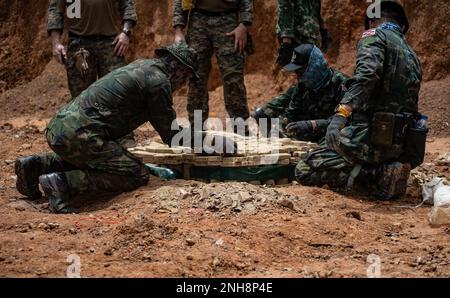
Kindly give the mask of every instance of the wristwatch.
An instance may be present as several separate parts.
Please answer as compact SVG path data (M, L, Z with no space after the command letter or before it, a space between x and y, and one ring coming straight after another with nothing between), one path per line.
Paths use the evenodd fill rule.
M129 37L131 36L132 32L130 29L123 29L123 31L121 31Z

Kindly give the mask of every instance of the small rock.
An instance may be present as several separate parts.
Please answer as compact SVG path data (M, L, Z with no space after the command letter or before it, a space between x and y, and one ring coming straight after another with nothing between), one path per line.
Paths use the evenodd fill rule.
M8 160L4 160L5 164L9 165L14 163L16 161L12 160L6 159Z
M52 222L48 223L45 229L48 230L52 230L58 228L60 225L57 223L50 223Z
M46 229L47 225L46 223L39 223L37 227L40 229Z
M69 233L73 235L77 234L77 230L74 228L70 228L69 231Z
M32 145L27 143L24 144L19 147L24 150L31 149L32 147Z
M362 219L360 212L356 211L350 211L352 212L348 212L346 215L349 217L352 217L356 219L361 221Z
M94 247L90 247L89 250L90 253L95 253L95 251L96 251Z
M218 239L215 243L216 245L221 246L224 244L224 240L222 239Z
M186 258L188 260L193 260L193 256L191 255L187 255Z
M149 262L150 260L151 262L152 256L150 254L146 253L147 254L144 254L142 259L145 261Z
M217 266L221 263L220 262L219 258L215 257L212 264L214 265L212 266Z
M108 249L104 251L104 255L109 256L113 255L113 253L112 249L108 248L110 249Z
M189 246L191 246L195 245L196 242L192 239L188 238L187 240L186 238L186 244Z
M293 210L295 209L294 204L291 200L284 198L277 202L280 204L280 205L289 209Z

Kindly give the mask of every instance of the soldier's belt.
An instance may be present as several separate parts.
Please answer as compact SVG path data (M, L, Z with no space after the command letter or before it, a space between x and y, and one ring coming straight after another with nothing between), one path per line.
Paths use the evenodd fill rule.
M229 10L221 12L213 12L201 9L193 9L193 12L196 12L206 16L215 17L225 16L228 15L233 14L237 14L238 11L234 9L233 10Z
M74 33L69 31L68 36L71 39L83 39L93 41L109 39L115 37L115 35L94 35L84 36L78 35Z

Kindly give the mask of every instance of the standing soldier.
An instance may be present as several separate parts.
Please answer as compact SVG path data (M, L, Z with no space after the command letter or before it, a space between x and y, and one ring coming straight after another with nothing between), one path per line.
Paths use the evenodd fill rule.
M175 29L175 42L185 42L184 28L188 26L187 35L187 43L199 54L199 80L190 80L187 104L187 108L191 125L194 123L194 110L202 110L202 121L208 119L209 109L208 79L211 68L211 57L215 52L220 69L224 87L224 98L227 111L231 118L242 118L246 120L249 116L246 90L244 82L244 68L245 52L248 41L248 27L252 25L253 13L253 0L174 0L173 25Z
M68 83L72 98L76 97L90 85L98 79L115 69L126 65L124 56L128 48L131 34L131 29L136 25L137 17L133 0L82 0L78 1L50 0L48 10L48 32L51 37L53 56L59 63L66 65ZM70 13L67 18L69 37L67 52L61 41L61 37L64 27L64 18L67 9ZM118 5L124 29L119 34L116 25L116 3ZM80 6L76 7L77 2Z
M321 0L278 0L278 11L277 34L281 45L280 46L277 62L280 66L284 66L290 62L293 51L299 44L313 44L322 49L323 53L327 51L331 45L331 39L321 17Z
M54 58L61 64L65 64L67 72L68 84L72 98L76 97L99 78L116 69L126 65L125 54L130 43L131 29L136 25L137 17L133 0L82 0L78 2L81 7L73 7L77 2L62 0L50 0L48 12L48 32L51 37ZM72 12L72 6L74 11L79 10L79 15L68 15L69 38L67 51L60 41L64 26L64 16L67 9ZM116 25L116 3L118 5L124 29L119 34ZM134 136L132 132L120 141L127 147L135 146Z
M404 9L396 0L381 0L381 15L376 18L366 17L366 28L358 47L356 68L352 83L336 110L336 114L328 127L326 135L326 145L310 153L297 167L296 176L302 183L310 185L321 185L325 184L338 187L347 185L351 187L355 179L359 175L366 180L366 186L371 185L366 179L374 179L375 191L371 194L372 199L387 200L403 195L406 191L407 182L411 169L423 162L427 129L420 125L418 109L419 92L422 78L422 71L419 59L405 38L409 25Z

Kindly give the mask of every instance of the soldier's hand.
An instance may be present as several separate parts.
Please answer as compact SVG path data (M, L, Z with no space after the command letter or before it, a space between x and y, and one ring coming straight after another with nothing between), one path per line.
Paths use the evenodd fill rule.
M52 53L54 58L58 63L63 64L67 58L67 53L66 55L65 47L60 43L55 43L53 44Z
M311 121L299 121L297 122L292 122L287 125L285 129L286 134L290 137L294 138L306 135L312 133L314 129Z
M247 27L242 23L231 32L226 34L228 36L234 36L235 40L235 51L240 52L238 53L243 53L247 45L248 40L247 31Z
M336 151L339 151L339 140L340 132L345 126L348 120L344 117L339 115L335 115L332 120L328 127L326 135L326 139L327 145L330 149L332 149Z
M184 33L182 27L178 26L175 28L175 32L174 43L185 43L186 41Z
M124 56L129 46L129 42L130 42L129 38L126 34L122 32L116 37L112 44L115 45L114 54L120 57Z

